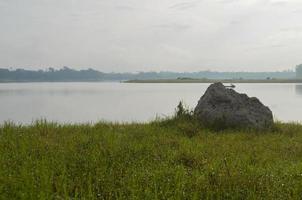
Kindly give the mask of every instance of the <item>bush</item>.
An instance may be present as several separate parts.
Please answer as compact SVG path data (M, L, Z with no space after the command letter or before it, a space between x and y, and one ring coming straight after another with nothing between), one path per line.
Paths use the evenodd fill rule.
M187 117L189 118L193 116L193 111L188 108L188 106L184 106L184 103L181 101L180 101L175 111L175 116L178 117L183 117L187 118Z

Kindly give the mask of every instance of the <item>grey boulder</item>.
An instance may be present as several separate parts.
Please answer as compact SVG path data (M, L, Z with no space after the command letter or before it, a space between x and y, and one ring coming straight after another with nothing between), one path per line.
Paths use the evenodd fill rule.
M215 83L210 85L203 96L200 99L194 111L194 114L202 123L215 126L222 126L221 128L237 127L250 128L254 128L261 129L270 127L273 123L273 116L272 112L268 107L263 105L257 98L253 97L249 97L245 94L238 93L232 89L228 89L221 83Z

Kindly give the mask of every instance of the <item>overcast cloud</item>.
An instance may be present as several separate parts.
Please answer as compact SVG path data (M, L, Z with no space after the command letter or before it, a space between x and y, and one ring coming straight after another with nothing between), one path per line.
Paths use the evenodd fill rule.
M149 0L5 0L0 0L0 67L24 67L34 69L52 67L70 66L78 69L90 67L103 71L167 71L195 71L208 70L231 71L271 71L289 69L293 69L295 65L302 63L302 0Z

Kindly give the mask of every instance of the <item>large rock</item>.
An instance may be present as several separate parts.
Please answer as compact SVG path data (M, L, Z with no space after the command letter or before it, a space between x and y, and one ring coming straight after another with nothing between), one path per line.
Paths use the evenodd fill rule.
M270 109L262 104L257 98L253 97L249 97L245 94L238 93L232 89L228 89L221 83L215 83L210 85L206 92L200 99L194 111L194 115L202 122L209 125L218 126L223 126L223 128L234 127L240 127L255 128L260 129L270 127L273 123L273 115Z

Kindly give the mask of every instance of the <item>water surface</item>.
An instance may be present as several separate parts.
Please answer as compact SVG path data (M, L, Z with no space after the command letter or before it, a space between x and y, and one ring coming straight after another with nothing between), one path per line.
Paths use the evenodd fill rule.
M209 84L198 83L172 84L161 84L107 83L11 83L0 84L0 123L10 120L19 123L27 124L42 118L52 121L67 123L75 123L96 122L102 120L108 121L129 122L135 121L140 122L144 122L155 119L156 115L162 117L172 115L176 106L181 99L190 107L195 107L200 97L205 91ZM236 84L236 91L247 93L250 96L257 96L264 104L269 106L272 110L276 119L287 122L290 121L297 121L302 122L302 84Z

